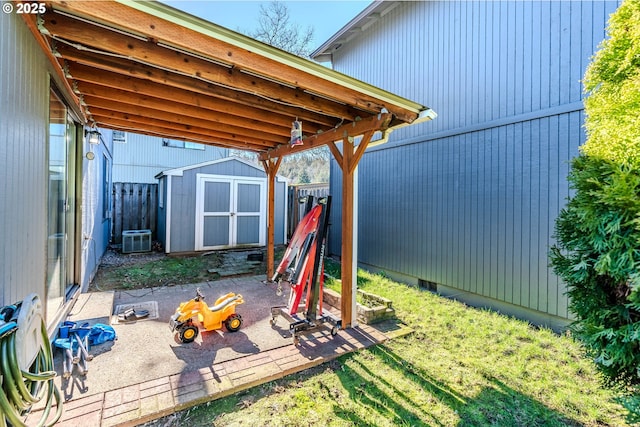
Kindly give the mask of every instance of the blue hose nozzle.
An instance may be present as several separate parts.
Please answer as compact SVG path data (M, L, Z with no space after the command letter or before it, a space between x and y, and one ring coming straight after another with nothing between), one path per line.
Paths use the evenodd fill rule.
M1 339L10 334L14 332L18 329L17 323L12 321L8 322L3 321L5 320L0 320L0 339Z

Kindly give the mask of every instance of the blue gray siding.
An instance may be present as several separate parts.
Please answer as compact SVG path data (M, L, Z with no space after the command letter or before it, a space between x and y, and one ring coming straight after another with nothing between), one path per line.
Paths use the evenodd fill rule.
M426 1L422 2L402 2L363 33L336 51L334 55L334 68L367 82L426 104L439 114L434 122L405 128L394 134L393 142L433 133L449 131L581 101L583 95L580 83L585 69L598 44L604 38L607 16L616 9L617 3L612 1L596 2L583 1L483 2Z
M148 183L156 183L155 175L165 170L223 158L229 155L229 149L210 146L206 146L204 150L188 149L162 146L162 138L132 133L126 133L126 143L114 143L113 182Z
M94 277L111 238L111 214L104 215L105 210L109 211L113 206L104 206L105 201L104 190L108 195L106 201L110 204L111 186L112 145L108 136L98 145L92 145L86 140L77 142L82 146L82 154L92 151L96 157L91 161L82 156L82 208L81 212L82 230L82 235L77 238L82 239L81 252L81 272L80 283L82 291L86 292L91 281ZM104 188L105 174L109 184L106 189ZM105 170L104 163L106 157L109 170Z
M581 79L591 56L604 36L607 17L618 5L614 2L402 2L360 36L339 49L334 56L334 69L429 105L439 114L435 121L394 131L388 144L368 150L359 166L359 225L358 258L361 263L415 280L420 279L486 298L487 304L497 301L563 318L569 318L564 286L548 267L547 251L552 242L553 224L570 191L566 180L570 159L578 154L578 146L584 142ZM331 184L334 201L330 246L331 253L340 252L340 169L332 162Z
M47 62L34 39L19 15L2 13L0 17L0 123L0 170L2 174L0 181L0 278L0 306L20 301L30 293L35 292L44 300L45 290L47 233L47 150L49 78L47 72Z

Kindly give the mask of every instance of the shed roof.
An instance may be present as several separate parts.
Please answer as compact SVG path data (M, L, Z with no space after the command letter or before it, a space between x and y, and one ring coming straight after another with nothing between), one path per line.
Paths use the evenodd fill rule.
M240 157L234 156L229 156L224 158L202 162L166 170L160 172L154 176L157 180L165 176L183 176L184 171L201 168L212 165L225 163L234 161L239 162L254 169L263 174L265 174L265 170L246 160ZM278 175L276 175L280 182L287 182L288 178Z
M381 130L436 117L432 110L420 103L409 100L201 19L155 1L74 1L52 0L47 3L47 12L37 18L27 15L23 17L73 93L88 122L97 126L257 152L263 160L284 155L362 134L370 129ZM291 123L297 119L302 120L305 142L304 146L290 147Z

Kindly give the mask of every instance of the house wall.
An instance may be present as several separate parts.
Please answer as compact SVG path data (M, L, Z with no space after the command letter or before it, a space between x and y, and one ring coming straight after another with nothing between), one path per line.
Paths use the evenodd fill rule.
M164 185L166 190L170 179L170 190L165 191L164 202L166 207L168 191L171 195L169 249L171 253L195 251L196 179L196 174L226 175L236 177L249 177L266 178L266 173L237 160L231 160L210 165L184 170L182 177L175 175L162 177L160 185ZM278 179L275 197L275 244L284 244L284 234L286 205L286 182ZM166 246L166 225L162 225L165 239L160 241ZM166 212L162 212L159 216L166 216Z
M96 145L90 144L85 137L82 143L83 148L82 189L82 234L81 238L82 242L81 254L83 267L81 271L81 290L86 292L91 281L95 275L99 266L101 258L104 254L110 241L112 208L111 203L111 191L112 185L111 173L113 146L111 139L111 131L102 130L101 144ZM90 151L95 155L93 160L88 160L85 154Z
M77 125L76 142L69 154L67 214L72 217L75 211L75 224L67 224L67 255L71 260L66 265L69 269L66 295L52 297L55 304L50 304L50 293L47 288L47 263L51 248L48 229L49 199L49 109L50 85L56 86L68 107L72 106L69 94L64 92L64 84L59 80L46 56L20 16L15 13L2 13L0 17L0 128L0 219L0 263L0 306L21 301L29 294L36 293L44 304L43 314L51 333L71 308L78 294L77 287L86 287L106 246L105 239L108 235L108 228L102 222L102 209L99 184L103 178L100 171L105 146L91 147L83 139L82 125ZM84 157L90 149L96 154L95 160L90 161ZM100 221L95 218L100 212Z
M0 200L0 289L0 306L17 302L34 291L44 300L46 269L48 160L47 156L48 106L49 81L46 59L21 18L14 13L1 13L0 18L0 116Z
M170 169L227 157L229 153L228 149L209 146L205 146L204 150L189 149L163 146L162 138L132 133L126 133L126 143L115 143L113 154L113 182L142 183L157 183L155 176L162 171Z
M570 317L564 286L548 267L547 253L552 241L554 222L570 191L566 180L570 159L578 154L578 146L584 141L581 79L590 58L605 35L607 17L617 6L617 2L403 2L337 51L333 59L334 69L430 106L439 114L436 120L392 132L389 143L367 150L359 166L358 260L364 265L396 275L409 282L436 285L440 291L515 314L553 325ZM340 253L340 171L334 160L330 168L333 200L330 252Z

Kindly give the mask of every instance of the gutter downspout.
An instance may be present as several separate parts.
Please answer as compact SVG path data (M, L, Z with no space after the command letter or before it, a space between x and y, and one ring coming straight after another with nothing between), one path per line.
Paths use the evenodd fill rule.
M425 109L420 111L418 118L411 123L403 123L389 128L382 132L382 136L378 139L370 142L367 148L378 146L387 143L390 135L394 130L402 128L407 126L421 123L433 120L437 117L437 113L429 107Z

